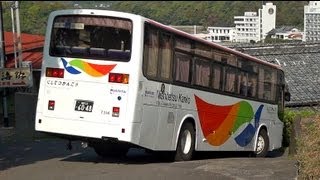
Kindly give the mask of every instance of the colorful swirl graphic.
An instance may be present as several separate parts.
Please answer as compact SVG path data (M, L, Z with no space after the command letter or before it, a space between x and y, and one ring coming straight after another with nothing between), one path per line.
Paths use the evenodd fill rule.
M228 140L232 134L236 132L242 125L246 123L248 124L244 130L235 138L236 143L240 146L244 147L250 143L259 125L260 118L263 107L263 104L259 107L254 115L252 106L246 101L241 101L233 105L221 106L208 103L203 100L195 95L196 105L198 110L198 114L200 121L202 131L209 144L216 146L220 146ZM250 122L254 117L255 118L254 127Z
M76 69L77 67L78 68L89 75L95 77L100 77L108 74L116 65L117 64L109 65L102 65L90 63L84 61L79 59L74 59L69 62L68 62L63 58L61 58L63 65L66 71L72 74L79 74L82 72ZM70 66L67 65L69 64ZM74 68L75 66L76 68Z

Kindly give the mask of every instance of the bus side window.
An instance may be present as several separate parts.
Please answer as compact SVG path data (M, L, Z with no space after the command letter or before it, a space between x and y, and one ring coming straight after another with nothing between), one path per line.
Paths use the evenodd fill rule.
M276 92L277 78L277 73L274 71L272 71L270 72L271 76L271 85L270 92L271 90L270 94L271 92L270 100L275 101L276 96Z
M247 73L245 72L241 72L239 76L240 83L239 86L239 94L243 96L247 96L248 88L249 90L248 85L248 80Z
M160 75L161 79L168 80L170 80L172 75L172 59L173 61L172 55L173 57L172 50L172 39L170 35L168 34L161 33L160 44L160 62Z
M217 64L218 63L213 63L213 72L212 87L217 90L221 90L222 78L221 80L222 76L222 69L221 65Z
M273 72L266 67L263 66L259 68L259 89L258 93L259 99L275 101L275 96L276 86L275 88L276 82L276 74L277 73Z
M226 67L225 70L226 76L225 80L226 79L224 86L225 91L230 92L235 92L236 75L237 69L232 67Z
M148 77L151 77L156 78L157 74L158 64L158 59L159 43L158 34L156 30L152 30L151 28L147 28L145 33L144 50L144 66L145 72Z
M177 52L176 51L175 58L175 80L178 81L187 83L190 82L190 72L191 56L189 55Z
M209 63L204 61L197 58L196 60L195 69L194 77L195 81L195 84L198 85L205 87L209 87L210 74L211 74L210 64Z
M250 97L256 97L257 91L257 75L252 73L249 73L248 88L247 96Z

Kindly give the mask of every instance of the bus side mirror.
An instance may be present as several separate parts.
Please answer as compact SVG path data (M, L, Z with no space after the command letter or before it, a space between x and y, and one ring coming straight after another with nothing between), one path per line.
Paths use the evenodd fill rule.
M285 92L284 95L285 102L286 101L290 101L291 97L291 94L289 92Z

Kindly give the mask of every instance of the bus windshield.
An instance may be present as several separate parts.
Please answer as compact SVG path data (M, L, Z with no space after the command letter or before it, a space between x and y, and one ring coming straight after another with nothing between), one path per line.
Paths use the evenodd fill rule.
M50 56L59 56L107 60L128 61L130 60L132 42L131 44L132 34L132 22L127 19L97 16L67 15L69 16L59 16L54 19L51 36L50 45L50 51L49 49Z

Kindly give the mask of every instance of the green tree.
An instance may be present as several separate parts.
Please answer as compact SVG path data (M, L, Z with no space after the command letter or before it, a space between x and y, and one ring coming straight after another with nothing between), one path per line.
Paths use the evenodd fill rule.
M82 8L88 8L114 10L137 14L160 22L164 24L173 25L201 25L206 27L209 26L234 26L234 16L241 16L248 11L258 12L258 9L261 9L264 1L19 1L20 5L20 14L21 32L35 34L44 34L48 17L51 12L55 10L81 7ZM295 26L302 30L303 22L304 6L308 4L308 1L275 1L273 2L277 7L276 26ZM4 27L6 31L11 31L12 27L10 6L13 1L3 1L4 13ZM74 6L74 4L78 4L79 6ZM101 7L100 4L106 5Z
M39 1L20 1L19 3L20 9L19 7L20 16L19 14L20 24L20 28L22 33L38 34L40 34L44 35L45 33L46 24L49 14L53 11L61 9L65 9L69 7L68 6L62 2L56 1L57 2ZM3 16L4 18L4 30L7 31L12 31L12 23L11 10L12 2L6 1L7 2L3 2L4 12Z

